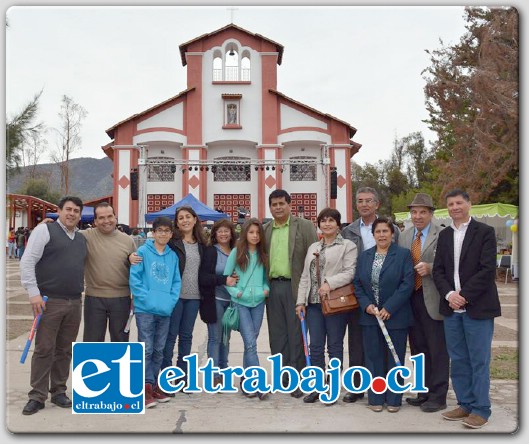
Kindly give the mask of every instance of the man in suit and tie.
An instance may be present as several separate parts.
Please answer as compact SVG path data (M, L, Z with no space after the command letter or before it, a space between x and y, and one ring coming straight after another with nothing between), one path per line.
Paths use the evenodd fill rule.
M452 385L456 395L458 407L442 414L444 419L455 421L462 420L466 427L477 429L486 425L491 414L490 389L490 365L494 318L502 314L495 280L496 272L496 239L494 229L488 225L478 222L470 217L471 202L468 193L457 188L446 195L447 208L453 223L439 234L433 270L433 279L441 296L440 312L444 317L444 328L448 352L451 362L451 373Z
M270 293L266 303L269 338L272 355L281 353L283 360L283 365L291 366L301 371L305 365L300 322L295 309L297 299L299 283L304 266L305 259L309 246L319 239L314 225L311 221L291 215L291 196L284 190L276 189L269 196L269 205L273 220L264 225L266 244L269 260ZM302 391L297 389L290 395L297 398L304 396Z
M411 250L415 273L415 287L411 302L414 319L414 325L410 327L409 336L410 346L412 356L423 352L425 356L425 383L429 390L428 393L422 393L415 397L406 399L407 403L414 406L419 406L423 412L435 412L446 408L446 400L449 383L449 361L444 334L443 317L439 312L440 297L432 277L432 271L437 242L441 228L432 221L434 209L432 197L424 193L418 193L408 206L413 226L402 232L399 238L399 245Z

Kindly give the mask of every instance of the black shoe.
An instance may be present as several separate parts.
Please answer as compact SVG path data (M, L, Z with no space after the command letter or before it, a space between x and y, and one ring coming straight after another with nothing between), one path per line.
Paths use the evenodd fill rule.
M312 392L304 397L303 400L304 403L312 403L316 402L319 398L319 393L317 392Z
M23 409L22 414L25 415L31 415L37 413L37 412L45 407L45 404L41 402L32 399L30 400L29 400L25 407Z
M253 398L257 396L258 396L257 392L251 393L248 392L243 389L243 382L245 378L243 377L241 377L240 383L240 387L241 393L245 396L249 398Z
M295 398L299 398L303 396L304 394L298 387L296 390L291 393L290 392L290 396L294 397Z
M348 392L343 398L343 402L348 403L353 403L360 399L363 399L364 397L364 393L354 393Z
M220 387L222 386L223 382L223 377L220 375L216 375L214 378L213 383L213 387L219 386Z
M72 405L72 401L65 395L67 394L62 393L51 398L51 402L62 408L70 408Z
M421 411L429 413L438 412L438 411L446 409L447 407L446 403L442 404L428 401L428 402L423 403L420 407Z
M267 399L268 397L268 393L258 392L257 391L257 395L259 399L259 400L263 401Z
M417 407L419 407L429 399L425 397L413 397L415 398L408 397L407 399L406 397L406 402L411 405Z

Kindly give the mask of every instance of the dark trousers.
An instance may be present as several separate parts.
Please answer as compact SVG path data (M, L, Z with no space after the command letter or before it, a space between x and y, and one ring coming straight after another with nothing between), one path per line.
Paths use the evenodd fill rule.
M295 312L295 301L291 289L291 281L270 280L270 295L266 301L266 307L271 355L279 353L282 355L284 367L287 365L295 368L299 371L305 367L305 362L300 321Z
M30 399L45 403L49 392L53 397L66 392L72 355L72 343L76 341L81 320L81 299L69 299L49 298L46 304L46 309L41 319L35 341L35 349L32 357L30 382L32 389L28 394Z
M322 312L320 303L313 304L309 303L307 307L307 321L309 336L311 365L325 370L326 366L325 353L325 346L327 345L328 356L329 360L333 358L339 359L341 364L341 368L343 368L344 335L345 336L347 313L341 313L325 316Z
M363 326L363 335L365 355L366 367L371 373L374 378L380 376L385 378L389 370L396 366L395 361L390 351L387 343L379 326L370 325L368 326ZM388 406L401 406L402 394L397 394L387 389L383 394L376 394L370 388L368 391L368 401L370 405L384 405L385 402ZM408 333L407 328L399 329L391 329L387 328L396 352L401 363L405 363L405 357ZM404 383L403 378L399 376L397 379L400 385Z
M363 335L362 328L359 323L361 313L361 309L357 309L347 314L347 327L348 343L349 363L349 367L360 366L365 366L363 342ZM354 380L355 386L359 386L361 382L359 373L355 371Z
M411 354L425 353L425 383L429 390L427 394L420 394L419 397L426 397L431 402L442 404L446 404L446 398L449 385L449 358L446 345L443 321L434 320L429 316L424 301L423 290L422 287L414 292L411 302L415 323L409 330L409 337Z
M129 342L129 333L125 333L124 330L130 313L131 299L129 296L108 298L104 297L88 296L87 294L84 301L84 327L83 342L104 342L108 323L108 328L111 342Z

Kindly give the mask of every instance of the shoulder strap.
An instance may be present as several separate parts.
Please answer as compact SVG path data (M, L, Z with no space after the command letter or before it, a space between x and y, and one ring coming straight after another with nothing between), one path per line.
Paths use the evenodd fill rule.
M243 294L245 290L248 285L249 282L252 277L255 270L257 266L257 263L255 263L251 273L242 291Z
M316 251L312 254L314 254L316 262L316 273L318 288L318 290L321 286L320 268L320 264L319 255L320 255L319 251Z

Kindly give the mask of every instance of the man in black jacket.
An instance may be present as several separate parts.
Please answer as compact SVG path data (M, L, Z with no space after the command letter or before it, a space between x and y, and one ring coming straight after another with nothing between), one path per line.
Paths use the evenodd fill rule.
M444 326L447 348L451 362L451 377L458 404L456 409L442 414L443 418L454 421L462 420L464 425L470 428L480 428L487 424L491 414L490 389L490 369L491 349L494 326L494 318L501 315L500 303L495 282L496 262L496 241L494 229L488 225L478 222L470 217L471 202L469 196L465 191L456 189L446 195L447 208L453 223L439 234L433 270L433 279L441 297L439 311L444 317Z

